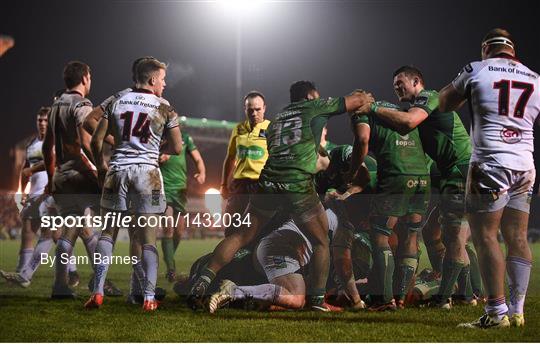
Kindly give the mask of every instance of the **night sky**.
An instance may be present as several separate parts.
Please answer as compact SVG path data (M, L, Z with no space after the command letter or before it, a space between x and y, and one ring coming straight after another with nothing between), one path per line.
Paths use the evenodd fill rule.
M372 91L377 99L396 101L392 88L392 71L404 64L413 64L423 71L428 88L439 89L448 83L467 62L479 59L481 39L490 28L499 27L507 28L514 36L518 56L531 70L540 71L540 50L538 46L538 19L530 1L487 2L471 4L467 1L327 1L264 2L241 15L215 2L173 1L2 1L0 13L0 33L15 37L15 46L0 59L1 134L0 139L0 189L8 189L10 162L8 151L18 141L35 132L35 113L41 105L50 105L53 92L63 87L62 68L70 60L81 60L91 65L93 81L90 98L95 105L115 92L131 85L130 68L133 60L141 56L150 55L169 63L168 82L164 95L180 113L187 116L234 120L244 118L236 110L242 102L236 93L235 81L238 20L241 28L242 94L256 88L266 94L268 105L267 116L270 120L276 111L287 104L289 84L301 78L316 81L322 96L341 96L358 87ZM348 122L344 116L329 123L329 139L337 143L349 143L351 139ZM219 172L226 147L222 148L223 155L213 158L217 163L209 177L209 186L219 184ZM459 113L467 124L468 112L464 107Z

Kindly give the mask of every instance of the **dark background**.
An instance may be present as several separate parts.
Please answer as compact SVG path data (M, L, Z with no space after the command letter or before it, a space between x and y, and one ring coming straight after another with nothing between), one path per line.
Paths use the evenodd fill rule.
M428 88L439 89L448 83L467 62L480 59L480 40L490 28L499 27L507 28L514 36L518 57L533 70L540 70L540 50L538 46L538 19L532 1L482 2L452 1L306 1L261 3L255 8L248 2L244 16L216 2L172 1L3 1L0 10L0 33L15 37L16 45L0 59L0 116L2 120L0 140L0 189L11 190L16 187L17 176L12 175L10 150L17 142L35 132L35 113L40 106L50 104L53 93L63 87L62 68L68 61L78 59L91 65L93 82L90 98L96 105L113 93L131 85L130 69L133 59L149 54L169 63L168 82L164 95L180 113L187 116L234 120L244 118L237 110L242 104L235 87L237 23L241 22L242 94L257 88L267 96L267 118L272 119L274 113L288 102L288 85L299 79L315 80L323 96L341 96L358 87L372 91L376 98L396 101L392 88L392 71L404 64L414 64L423 71ZM225 146L203 153L209 168L207 187L218 186L222 160L226 150ZM352 138L346 118L342 117L329 123L329 139L337 143L350 143ZM468 124L468 111L464 107L459 114Z

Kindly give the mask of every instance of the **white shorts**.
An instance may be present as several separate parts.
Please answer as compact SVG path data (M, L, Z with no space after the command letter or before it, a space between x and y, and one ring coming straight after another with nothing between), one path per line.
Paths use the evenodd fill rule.
M302 253L302 248L305 243L304 239L295 232L288 230L277 230L264 237L259 243L256 249L257 259L266 275L269 282L278 277L294 273L298 273L302 274L302 269L309 262L303 262Z
M56 206L56 204L53 197L49 195L50 196L46 196L40 204L39 207L39 211L40 217L45 216L50 216L57 215L58 213Z
M110 167L105 178L101 202L102 208L114 211L126 211L129 209L138 214L160 214L164 212L166 208L166 201L163 184L162 176L159 168L151 165L143 165L130 165L122 168L114 167Z
M506 207L529 213L533 186L535 179L535 169L524 171L516 171L484 163L471 162L469 169L467 181L466 196L467 212L492 212L497 211Z

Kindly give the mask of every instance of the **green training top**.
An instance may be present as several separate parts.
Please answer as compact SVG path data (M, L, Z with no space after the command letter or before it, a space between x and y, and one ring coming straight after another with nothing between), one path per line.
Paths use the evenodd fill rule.
M407 134L402 136L385 122L372 113L368 115L354 115L351 122L355 125L362 123L369 125L370 129L369 149L374 154L377 161L379 179L383 177L395 175L428 175L426 158L421 143L419 134L417 128ZM383 101L377 101L376 106L399 110L399 107L391 103Z
M260 178L262 180L287 183L311 180L316 172L316 166L322 130L330 117L346 111L344 97L339 98L306 100L293 103L285 107L283 111L277 114L268 128L267 140L269 156Z
M439 104L439 96L437 91L431 90L422 90L415 99L411 106L421 108L427 112L428 116L418 127L423 146L426 152L436 163L442 175L456 165L468 165L471 154L471 145L470 138L461 120L456 112L440 112L438 108Z
M187 175L186 152L190 152L197 149L193 140L189 134L182 132L183 149L179 155L170 155L170 158L163 164L159 166L162 174L165 190L172 190L187 189Z

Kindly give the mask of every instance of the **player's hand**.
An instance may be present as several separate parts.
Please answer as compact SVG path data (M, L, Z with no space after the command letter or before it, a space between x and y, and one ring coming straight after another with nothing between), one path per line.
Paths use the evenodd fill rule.
M341 194L334 190L334 191L327 192L325 195L325 202L328 202L335 199L339 199L341 196Z
M356 115L362 116L363 115L367 115L372 112L371 107L372 102L367 102L369 103L366 103L356 110L354 113Z
M352 92L352 96L353 95L360 98L360 101L362 105L365 105L367 103L371 103L375 101L375 100L372 94L363 90L359 89L356 90Z
M26 203L28 196L26 193L22 193L24 194L21 194L21 198L20 202L21 206L23 206L24 207Z
M170 159L170 155L166 154L161 154L159 157L159 164L163 164L164 163Z
M226 184L222 184L220 188L220 192L222 197L222 199L228 199L229 197L229 190L227 185Z
M24 177L28 178L31 177L33 173L32 172L31 168L27 167L29 168L24 168L21 173L23 177Z
M194 176L194 177L199 184L201 185L205 183L205 177L206 179L205 173L196 173Z

